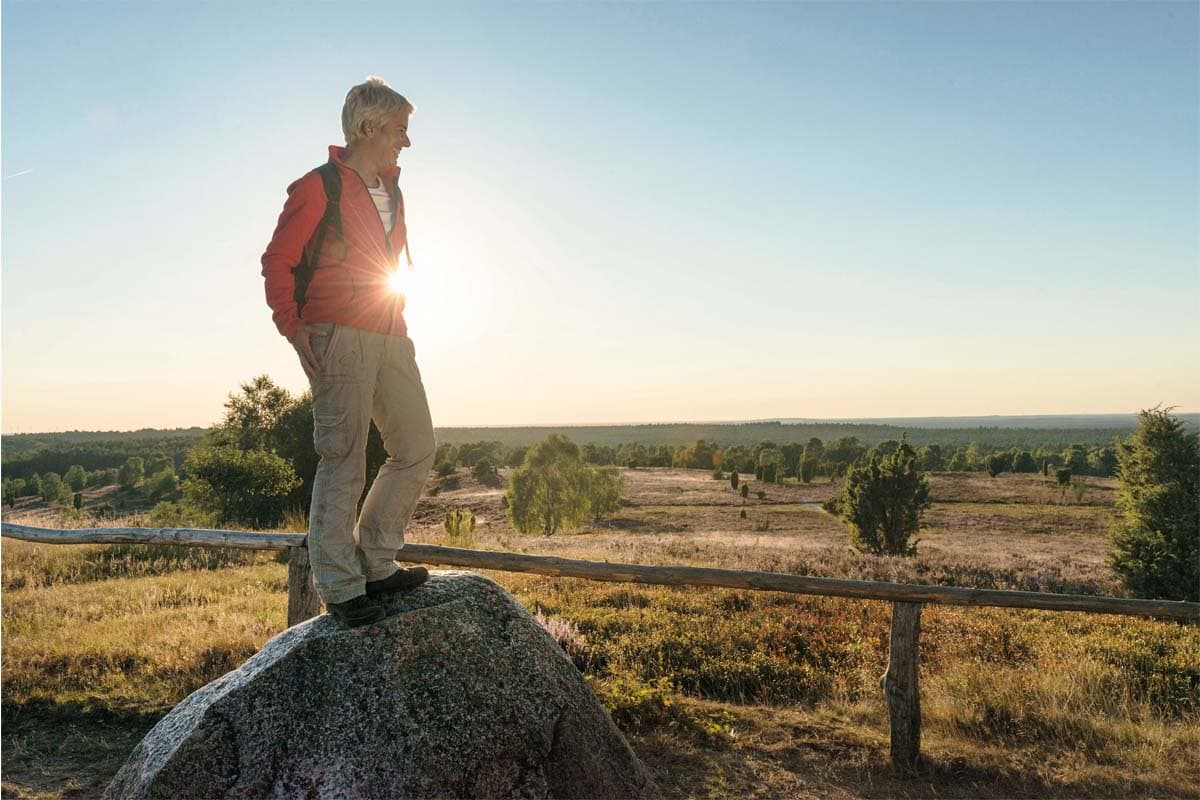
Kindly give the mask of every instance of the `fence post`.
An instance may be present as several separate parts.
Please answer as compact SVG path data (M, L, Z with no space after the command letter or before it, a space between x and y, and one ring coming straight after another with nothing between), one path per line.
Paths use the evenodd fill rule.
M910 771L916 768L920 755L920 704L918 674L921 603L895 602L893 608L888 669L879 681L884 691L889 709L890 723L890 752L893 766L903 771Z
M293 626L320 614L320 600L314 586L307 546L294 546L288 548L289 556L288 565L288 627Z

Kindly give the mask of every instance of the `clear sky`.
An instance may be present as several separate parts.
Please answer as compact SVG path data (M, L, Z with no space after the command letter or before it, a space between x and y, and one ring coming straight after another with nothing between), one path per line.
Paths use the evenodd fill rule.
M414 261L407 316L437 426L768 418L1115 412L1163 404L1200 411L1200 4L1178 3L437 4L4 2L2 9L2 431L204 426L219 419L226 394L263 371L294 392L307 387L296 356L269 320L258 263L291 181L324 160L327 144L341 143L339 112L346 89L374 73L416 103L402 175Z

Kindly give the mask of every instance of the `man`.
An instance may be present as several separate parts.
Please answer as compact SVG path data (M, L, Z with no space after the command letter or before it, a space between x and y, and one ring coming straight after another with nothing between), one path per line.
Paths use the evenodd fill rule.
M333 615L352 628L383 619L382 595L414 588L429 576L425 567L400 568L394 560L434 458L436 448L428 404L403 316L404 296L392 289L399 254L407 245L403 198L398 187L400 151L411 144L407 131L414 106L379 78L371 77L348 92L341 115L346 147L330 146L328 162L292 183L273 237L261 260L266 296L276 326L295 348L312 387L315 447L320 459L314 483L307 543L318 594ZM356 523L357 502L365 484L365 447L372 418L381 433L388 457L375 478Z

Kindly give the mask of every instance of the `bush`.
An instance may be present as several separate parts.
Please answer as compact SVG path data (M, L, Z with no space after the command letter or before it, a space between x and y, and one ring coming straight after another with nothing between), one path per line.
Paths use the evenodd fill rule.
M497 469L493 462L488 457L482 457L472 468L472 475L479 481L487 485L497 485L500 480Z
M454 464L448 461L444 461L437 464L435 468L436 474L440 477L446 477L454 473L456 468Z
M212 514L219 524L242 525L254 527L275 527L282 521L289 493L301 482L291 464L276 454L259 450L244 451L233 447L198 446L189 451L185 460L185 466L188 476L183 485L185 499L204 513Z
M1063 467L1055 469L1055 474L1058 485L1065 487L1070 484L1072 475L1072 469L1069 467Z
M46 472L41 478L39 486L41 498L47 502L56 502L61 496L65 485L63 483L59 475L53 472Z
M118 473L118 483L121 488L126 490L131 489L137 485L144 477L144 463L142 458L138 457L130 457L126 461Z
M722 481L726 478L723 470L719 467L713 469L711 476L714 480Z
M766 499L766 494L765 490L757 490L756 493L757 498L761 501Z
M73 491L78 492L82 490L86 483L86 472L82 466L77 464L71 466L63 476L63 480Z
M443 517L443 527L447 535L448 540L451 546L468 547L474 544L474 533L477 521L475 515L468 509L450 509Z
M850 467L841 495L830 502L831 509L851 528L855 548L877 554L910 555L915 554L916 542L910 540L919 530L923 513L930 507L928 482L917 467L915 450L905 440L892 455L883 458L873 457L867 465Z
M730 474L729 478L731 486L734 490L737 490L739 485L739 474L735 468Z
M1121 481L1116 503L1120 513L1114 538L1115 551L1111 563L1132 593L1143 598L1200 601L1200 435L1186 431L1182 422L1171 417L1169 411L1156 409L1141 412L1139 426L1129 442L1120 444L1117 454Z
M744 508L740 510L740 515L739 515L741 519L746 519L748 515L746 509L744 509Z
M578 527L588 521L618 508L624 480L615 467L597 469L584 463L577 446L561 434L552 434L530 448L522 465L510 474L507 494L509 516L515 529L522 533L538 532L548 536L562 528Z
M761 520L754 523L754 531L759 532L765 532L769 530L770 526L770 520Z
M986 469L990 477L994 478L1003 472L1007 471L1011 465L1012 459L1011 454L994 454L988 457L986 463Z
M743 483L740 488L740 494L743 499L745 499L748 497L749 489L749 484Z

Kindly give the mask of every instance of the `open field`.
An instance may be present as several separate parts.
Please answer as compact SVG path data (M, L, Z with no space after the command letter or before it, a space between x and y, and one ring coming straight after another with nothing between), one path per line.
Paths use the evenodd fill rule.
M681 589L489 572L531 609L559 622L572 654L669 797L1055 797L1200 796L1200 631L1194 626L1088 614L927 607L922 618L923 771L915 777L894 776L889 765L886 709L876 682L886 663L890 607L884 603L717 589ZM286 624L286 567L275 554L158 547L39 546L5 539L3 545L3 787L4 797L90 797L98 794L140 736L177 701L240 663ZM1116 595L1121 589L1106 561L1114 481L1089 477L1084 491L1062 491L1039 475L948 473L931 475L934 502L915 559L854 555L846 528L819 508L835 489L827 484L754 487L747 502L703 471L627 470L626 502L617 514L580 532L544 537L518 536L504 518L500 490L480 485L461 472L438 496L424 498L408 534L412 542L446 544L441 518L449 508L470 508L479 518L474 547L613 561L701 565L844 577ZM29 506L21 520L44 525L53 515Z

